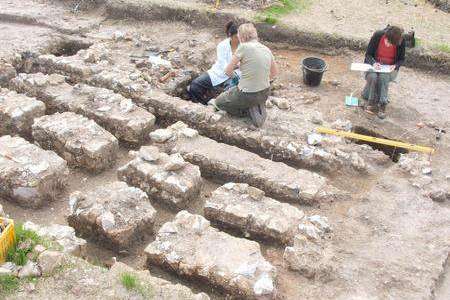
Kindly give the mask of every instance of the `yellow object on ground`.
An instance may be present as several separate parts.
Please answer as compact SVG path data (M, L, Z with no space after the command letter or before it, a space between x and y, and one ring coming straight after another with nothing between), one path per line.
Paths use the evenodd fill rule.
M0 235L0 263L2 263L6 261L8 250L12 247L13 247L15 240L15 235L14 222L12 219L0 218L0 223L1 231L2 231Z
M215 6L217 9L220 5L220 0L216 0L216 4Z
M323 127L319 127L316 129L318 133L328 134L345 137L364 141L381 144L401 148L408 149L408 150L420 152L432 154L434 153L435 149L428 147L415 145L402 142L368 136L346 131L340 131Z

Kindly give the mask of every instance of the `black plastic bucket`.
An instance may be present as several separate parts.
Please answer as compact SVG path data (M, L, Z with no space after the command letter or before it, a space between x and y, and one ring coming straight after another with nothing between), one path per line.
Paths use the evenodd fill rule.
M303 58L302 65L303 77L303 81L306 85L311 86L316 86L320 85L323 75L323 73L327 70L327 66L324 60L314 57L308 57L304 59Z

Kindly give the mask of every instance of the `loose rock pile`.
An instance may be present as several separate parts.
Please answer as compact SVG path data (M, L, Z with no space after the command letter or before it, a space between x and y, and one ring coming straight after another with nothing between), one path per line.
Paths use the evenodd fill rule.
M327 240L327 236L331 233L331 228L326 217L315 215L302 220L302 223L298 225L298 233L294 238L293 245L286 247L284 254L284 258L290 268L299 272L306 277L326 281L330 280L333 276L333 265L332 261L333 257L333 252L331 246Z
M88 193L80 192L73 193L70 197L70 214L68 218L69 225L75 228L77 233L95 240L100 240L106 243L106 245L114 250L125 250L132 246L134 241L140 241L142 238L151 234L153 230L153 226L156 210L152 207L146 194L138 188L130 187L124 182L113 182Z

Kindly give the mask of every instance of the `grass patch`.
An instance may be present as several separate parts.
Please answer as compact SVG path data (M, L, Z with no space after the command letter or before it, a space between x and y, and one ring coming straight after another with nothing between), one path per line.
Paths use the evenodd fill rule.
M21 223L17 223L14 228L15 232L15 242L13 247L8 250L6 260L14 263L17 265L22 266L26 264L29 259L36 260L35 254L33 251L35 246L39 244L50 250L61 251L63 250L63 247L57 243L49 240L40 236L35 232L31 230L26 230Z
M32 254L34 248L37 244L41 244L44 242L41 238L36 232L29 230L24 229L23 224L15 224L15 235L16 239L13 247L10 248L7 253L7 261L13 262L17 265L22 266L26 264L29 258Z
M121 276L121 282L124 287L128 290L131 290L136 289L136 288L138 284L138 280L136 276L132 274L128 273L123 273Z
M450 45L448 44L438 44L437 46L436 44L436 49L442 52L449 53L450 53Z
M129 291L133 291L138 293L143 297L146 299L150 299L153 298L153 292L151 286L142 284L136 275L135 275L131 273L124 273L120 275L120 281L123 286Z
M0 295L5 296L10 294L18 290L20 283L18 278L14 276L10 275L2 275L4 276L0 276Z
M298 12L302 11L308 7L311 3L311 0L280 0L278 4L273 5L267 8L263 11L257 16L257 20L273 25L279 22L279 19L283 16L295 11Z

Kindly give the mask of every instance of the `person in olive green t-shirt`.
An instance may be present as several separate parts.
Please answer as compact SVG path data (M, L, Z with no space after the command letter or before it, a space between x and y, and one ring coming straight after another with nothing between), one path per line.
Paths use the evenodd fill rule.
M231 61L225 70L225 72L228 76L232 75L234 70L239 67L241 74L241 78L238 86L232 88L218 96L216 100L211 103L218 109L226 111L232 115L240 115L247 110L253 122L257 127L261 127L265 121L266 115L265 103L269 96L270 92L270 82L276 75L277 69L273 55L269 48L260 43L258 40L256 28L251 24L242 24L238 30L238 37L241 43Z

